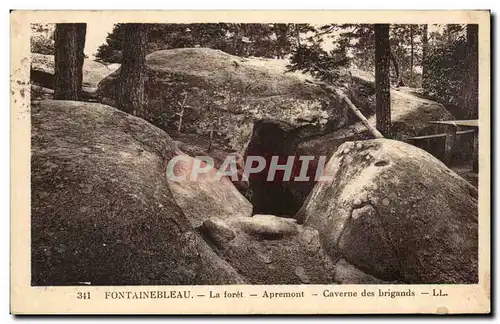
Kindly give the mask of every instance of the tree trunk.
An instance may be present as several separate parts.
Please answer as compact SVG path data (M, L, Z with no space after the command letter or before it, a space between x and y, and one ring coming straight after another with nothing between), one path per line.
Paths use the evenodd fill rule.
M295 24L296 39L297 49L300 49L301 48L300 33L300 29L299 24Z
M83 59L83 51L85 42L86 24L73 24L64 23L60 24L56 24L55 37L55 65L54 98L57 100L71 100L78 101L81 97L81 90L83 74L82 75Z
M78 23L76 27L78 29L76 30L77 36L77 43L78 63L77 61L78 67L78 80L79 98L83 97L82 96L83 76L83 67L85 56L84 50L85 48L85 44L87 25L86 23Z
M280 24L276 23L274 27L274 31L276 36L276 55L279 59L283 59L284 57L284 51L288 52L287 39L288 29L288 25L286 24Z
M447 41L448 45L452 45L453 43L457 38L457 34L460 29L461 31L461 28L459 24L447 24L445 28L445 34L447 38Z
M451 30L450 25L446 25L444 29L444 34L446 37L446 41L448 45L451 45L452 41L452 34Z
M413 73L414 59L414 24L410 25L410 77L411 81L409 82L413 83L414 77Z
M390 55L390 59L392 62L395 70L396 76L396 87L403 86L404 86L404 83L402 79L402 74L400 74L398 61L394 53L391 50Z
M389 24L374 24L375 34L375 81L376 103L376 127L386 138L391 138L391 122L390 99L390 89L389 74L391 55L389 37Z
M464 113L466 118L471 119L478 119L478 24L467 24L467 37L466 60L466 72L463 92L464 102Z
M125 36L123 45L122 60L118 93L118 107L124 111L142 118L148 119L145 99L144 86L146 75L146 63L147 27L145 24L125 24L124 31Z
M428 48L428 26L426 23L424 26L423 24L422 39L422 64L421 62L422 68L422 88L426 89L428 86L427 62Z
M245 52L245 47L243 42L243 38L245 34L245 25L243 24L234 24L233 46L234 47L235 55L238 56L244 56Z

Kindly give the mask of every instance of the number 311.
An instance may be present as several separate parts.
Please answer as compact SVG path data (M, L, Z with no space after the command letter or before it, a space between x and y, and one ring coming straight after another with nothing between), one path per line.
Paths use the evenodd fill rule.
M91 299L91 297L90 292L77 292L77 299Z

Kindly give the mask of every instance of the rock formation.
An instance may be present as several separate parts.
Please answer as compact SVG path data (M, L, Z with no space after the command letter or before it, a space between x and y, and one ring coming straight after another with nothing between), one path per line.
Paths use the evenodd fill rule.
M184 109L182 127L183 132L190 133L203 132L207 134L210 129L214 128L217 135L222 139L229 141L233 149L239 150L248 141L254 120L267 118L287 122L296 126L316 122L323 118L331 120L330 124L343 123L343 111L332 98L333 95L301 73L287 72L285 64L278 60L255 58L244 58L228 54L219 50L204 48L179 48L154 52L147 56L148 79L146 87L148 109L151 115L150 122L167 131L177 129L178 116ZM99 82L98 96L102 102L115 107L117 83L120 69Z
M385 281L397 281L409 283L475 283L478 279L478 219L477 190L470 184L428 153L408 144L393 140L380 139L374 140L343 143L328 163L327 170L334 180L317 184L296 216L298 222L318 230L325 249L335 262L342 258L367 274Z
M320 243L318 232L314 229L300 226L296 224L294 219L287 219L269 215L254 215L253 217L241 218L235 218L225 221L216 218L205 221L199 230L217 253L253 284L323 284L334 283L334 269L333 264L328 256L324 251Z
M32 108L32 158L31 162L32 206L31 222L32 266L32 285L74 285L84 282L89 282L94 285L176 285L245 283L244 279L226 262L219 258L192 227L186 216L176 203L168 184L165 173L167 161L175 155L175 145L167 134L144 121L107 106L89 103L47 100Z

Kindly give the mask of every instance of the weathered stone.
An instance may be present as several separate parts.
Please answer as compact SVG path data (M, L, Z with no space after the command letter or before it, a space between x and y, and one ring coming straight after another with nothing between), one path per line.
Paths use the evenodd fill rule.
M153 52L147 56L147 76L146 93L151 122L165 130L176 130L178 119L174 112L180 113L182 102L184 109L182 131L188 133L202 133L208 136L209 125L215 125L219 138L227 140L235 150L241 150L251 134L253 120L267 118L287 122L297 126L316 122L326 115L334 124L342 121L338 103L331 99L333 95L301 73L287 72L286 64L279 60L259 58L244 58L228 54L219 50L204 48L178 48ZM98 93L101 102L115 106L117 93L116 88L119 74L118 70L100 82ZM308 111L307 116L299 116L304 111Z
M200 228L200 232L209 234L210 235L205 237L210 237L210 241L220 247L226 244L230 241L234 239L236 236L235 232L221 219L214 218L204 221Z
M362 207L354 209L352 213L351 219L346 222L338 242L338 247L342 252L345 259L356 265L361 269L365 269L370 273L379 278L390 281L400 276L399 260L388 239L375 210L371 205L366 205Z
M335 265L335 281L341 284L381 284L388 283L370 275L365 273L343 259L340 259Z
M168 183L176 202L181 208L193 227L198 227L206 220L212 218L219 218L224 220L229 218L242 217L248 217L252 215L252 205L248 201L236 188L229 178L224 176L219 178L217 175L217 169L212 167L210 171L206 173L200 173L196 178L191 179L193 167L198 163L203 166L206 164L200 160L184 155L185 160L179 161L175 164L175 175L179 177L184 177L184 180L168 179Z
M334 268L330 258L324 253L319 240L318 232L312 228L308 228L297 225L293 220L285 219L270 215L257 215L253 217L230 219L225 222L209 220L204 222L200 230L206 241L211 243L218 254L234 267L252 284L300 284L304 283L317 284L328 284L335 283L333 278ZM226 232L228 227L237 235L231 240L219 239L222 232Z
M477 190L471 185L427 152L400 141L379 139L341 145L326 166L334 180L317 184L296 216L298 222L317 229L327 253L335 260L344 255L347 261L363 271L380 279L410 283L473 283L478 281L478 219ZM372 157L369 161L364 157L368 154ZM372 207L365 207L358 205L365 203ZM348 146L350 153L343 153ZM357 208L365 209L357 212Z
M174 200L166 178L166 162L175 155L175 145L169 136L161 130L140 119L104 105L70 101L45 100L38 106L32 105L31 162L31 237L32 285L73 285L79 282L89 282L94 285L176 285L245 283L244 279L226 262L218 257L200 237Z

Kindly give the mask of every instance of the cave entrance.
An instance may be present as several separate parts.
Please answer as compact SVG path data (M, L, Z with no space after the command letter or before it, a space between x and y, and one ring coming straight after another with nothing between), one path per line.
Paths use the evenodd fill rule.
M269 166L273 156L278 157L279 161L279 165L285 164L289 156L295 156L297 149L299 137L297 135L296 128L286 123L270 120L260 120L255 123L252 136L245 153L244 160L247 161L248 156L254 156L263 157L266 162L266 167L261 172L249 175L249 189L251 192L249 199L253 207L253 214L268 214L282 217L293 218L303 203L303 197L295 190L297 184L290 181L283 181L284 170L278 170L275 175L274 180L268 181ZM292 180L294 176L292 171Z

